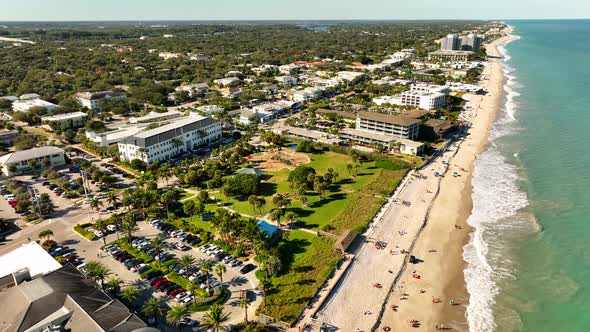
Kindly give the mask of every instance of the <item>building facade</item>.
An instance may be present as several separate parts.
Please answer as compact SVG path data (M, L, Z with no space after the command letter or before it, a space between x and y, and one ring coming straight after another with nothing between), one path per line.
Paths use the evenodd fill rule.
M64 149L52 146L45 146L43 147L38 147L27 150L14 152L0 157L0 165L2 172L5 176L11 176L16 174L25 173L33 170L33 166L41 167L46 159L49 163L49 166L56 167L65 165Z
M63 130L65 129L81 127L87 122L88 116L86 113L80 112L73 112L71 113L59 114L51 116L47 116L41 117L42 127L47 130L52 131L55 129L59 129Z
M104 100L115 99L126 99L125 94L120 92L106 91L100 92L81 92L76 94L75 97L80 103L82 106L87 108L91 110L101 110L99 105L100 101Z
M401 101L402 105L405 105L427 110L431 110L437 108L442 108L446 106L446 102L447 96L441 93L425 92L421 91L406 91L401 94Z
M419 133L420 121L408 117L372 112L367 112L363 111L358 113L356 123L356 129L363 131L390 136L392 137L413 140L417 138Z
M197 148L208 144L213 141L218 140L221 136L221 126L220 122L211 118L201 116L195 113L191 113L191 116L183 118L166 125L153 129L137 133L119 142L118 146L121 159L129 161L135 159L139 159L146 163L165 161L181 153L193 150Z

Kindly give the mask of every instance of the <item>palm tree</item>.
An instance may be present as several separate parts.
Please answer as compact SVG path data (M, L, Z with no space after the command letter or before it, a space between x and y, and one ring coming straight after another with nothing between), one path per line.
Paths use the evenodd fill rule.
M46 230L42 230L44 231L39 232L38 236L40 239L44 239L46 241L50 239L54 234L54 232L52 230L48 229Z
M136 224L136 222L128 221L126 222L124 222L121 226L121 231L126 234L127 238L127 241L130 242L133 237L133 234L139 230L139 229Z
M223 264L219 263L221 264L216 265L215 268L215 272L218 277L219 275L221 287L223 287L223 274L227 271L227 267Z
M112 191L109 191L106 195L106 200L109 205L114 207L116 208L118 204L119 200L116 192Z
M157 237L151 240L151 247L156 250L157 255L159 256L165 244L165 241L159 237ZM161 265L161 259L158 259L158 267L162 266Z
M167 323L175 327L178 327L183 319L185 319L190 313L189 309L184 305L172 305L171 310L167 312L166 319Z
M152 317L157 320L159 316L163 315L164 311L164 303L160 300L157 299L153 297L152 297L146 301L143 305L141 310L143 314L147 316L148 317Z
M199 292L200 288L196 283L192 282L189 281L186 286L187 286L187 288L186 290L193 295L193 304L196 304L197 294Z
M104 245L106 246L106 234L105 234L107 223L103 220L100 217L95 223L93 227L97 230L103 233L103 235L102 237Z
M348 170L349 176L352 172L353 166L351 164L347 164L346 167L347 172Z
M178 262L179 265L186 269L191 266L195 262L195 258L191 255L190 254L186 254L186 255L181 256Z
M95 198L92 198L91 202L90 200L90 208L96 211L97 212L101 209L103 205L102 201L99 200Z
M111 273L110 269L109 269L101 263L95 261L91 261L87 263L86 270L88 271L88 275L96 281L100 281L101 287L104 291L105 286L104 281Z
M117 240L119 240L119 233L122 223L123 218L121 214L117 213L116 213L112 215L110 219L111 219L111 223L115 226L116 230Z
M110 289L113 294L118 294L121 288L121 286L123 282L123 280L117 277L112 277L107 281L106 286Z
M183 204L183 212L188 215L190 216L190 223L192 224L193 217L196 212L196 205L194 201L193 200L189 200Z
M276 208L272 210L270 216L269 216L271 220L277 222L278 226L281 227L281 225L280 221L284 213L284 210L279 208Z
M172 144L176 149L176 153L178 156L180 148L182 147L183 143L182 139L181 139L177 137L177 138L172 139Z
M263 296L264 306L268 305L267 304L266 298L267 292L271 285L271 284L270 280L266 277L265 277L261 279L259 284L263 291Z
M227 321L230 315L229 313L225 313L223 307L218 304L215 304L210 307L208 312L204 316L203 320L200 325L205 328L214 332L219 332L224 328L223 323Z
M170 220L169 205L170 203L174 202L176 197L176 193L174 191L170 190L165 192L160 196L160 202L165 206L167 214L168 220Z
M138 288L133 286L129 286L129 287L124 288L123 287L121 296L128 304L132 306L139 296L139 292L140 293Z
M205 273L206 277L207 287L208 291L210 288L210 279L209 275L212 270L212 263L209 261L205 261L201 266L201 272Z
M292 224L296 222L297 218L296 214L293 212L290 211L285 214L285 220L288 224Z
M244 320L245 324L248 324L248 313L249 301L247 297L245 296L240 299L239 304L241 308L244 308L245 319Z

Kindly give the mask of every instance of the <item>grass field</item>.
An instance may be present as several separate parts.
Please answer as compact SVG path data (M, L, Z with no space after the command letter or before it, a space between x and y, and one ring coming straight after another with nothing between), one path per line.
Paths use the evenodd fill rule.
M329 168L333 168L340 176L330 188L324 199L320 199L318 194L309 190L307 194L307 206L303 206L298 200L294 200L289 209L298 216L298 226L316 230L322 229L329 230L335 229L339 234L349 222L339 223L339 227L332 225L339 215L344 211L364 221L371 212L380 206L378 195L387 194L384 189L392 189L406 172L392 172L375 167L375 162L364 163L361 167L349 173L345 166L349 164L354 164L350 156L331 152L325 152L321 154L310 155L312 160L307 166L313 167L317 174L325 174ZM243 214L260 216L265 215L273 208L272 201L272 196L278 193L290 192L287 179L290 171L285 169L277 172L268 173L270 179L261 183L261 195L265 197L267 202L260 213L254 209L246 200L241 200L226 197L220 193L212 194L226 203L228 207ZM360 205L358 203L359 197L366 196ZM379 185L368 186L378 181Z
M284 273L272 279L272 286L267 295L267 305L259 310L264 314L289 323L294 322L297 317L307 303L315 294L317 290L334 268L341 257L335 253L332 240L318 237L300 230L293 230L288 240L281 241L279 247Z

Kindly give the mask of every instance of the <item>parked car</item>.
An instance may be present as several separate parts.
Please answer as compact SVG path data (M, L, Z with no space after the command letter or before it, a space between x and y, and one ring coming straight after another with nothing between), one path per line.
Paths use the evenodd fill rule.
M239 271L241 274L245 274L250 272L256 269L256 266L253 264L246 264L246 265L242 267Z

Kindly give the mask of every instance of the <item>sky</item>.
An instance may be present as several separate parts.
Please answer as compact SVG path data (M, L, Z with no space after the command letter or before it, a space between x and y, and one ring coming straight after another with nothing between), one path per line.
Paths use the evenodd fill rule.
M299 0L295 1L279 0L0 0L0 21L64 21L171 20L306 20L329 19L377 19L381 20L410 19L523 19L546 18L590 18L590 0L361 0Z

